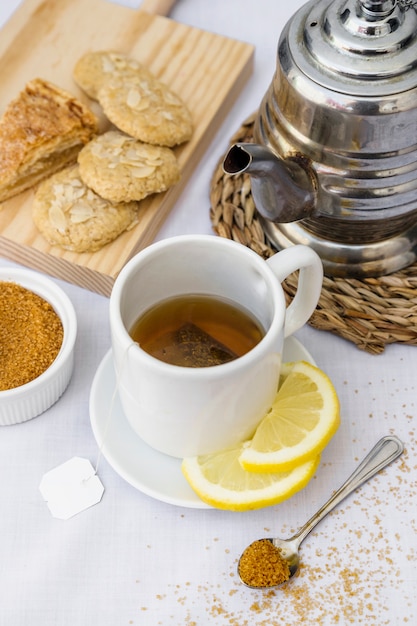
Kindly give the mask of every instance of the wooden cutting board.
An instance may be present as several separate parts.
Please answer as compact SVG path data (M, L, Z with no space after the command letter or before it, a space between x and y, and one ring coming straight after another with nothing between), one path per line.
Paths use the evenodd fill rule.
M33 191L28 191L0 205L0 254L4 257L104 295L109 295L116 276L128 260L138 251L151 243L183 190L197 163L209 145L215 132L252 71L254 49L251 45L184 25L162 16L151 14L153 0L147 0L139 11L103 0L26 0L7 23L0 34L0 114L31 78L42 77L68 90L88 104L100 118L103 131L107 123L97 104L90 101L73 82L72 69L77 59L88 50L114 49L129 54L143 63L182 97L192 112L195 128L192 140L175 150L180 164L182 175L181 182L163 194L154 195L141 201L139 225L96 253L73 253L48 244L34 226L31 215ZM192 211L206 211L206 207L191 206ZM166 1L167 9L172 2Z

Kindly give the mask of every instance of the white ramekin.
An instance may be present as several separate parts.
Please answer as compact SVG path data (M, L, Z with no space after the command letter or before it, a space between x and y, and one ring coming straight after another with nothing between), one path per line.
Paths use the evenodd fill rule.
M57 314L60 318L63 326L63 341L60 350L52 365L34 380L13 389L0 391L0 425L11 425L27 421L37 416L53 405L60 397L68 385L72 375L74 360L74 348L77 332L77 318L72 304L65 292L51 280L43 275L32 270L8 268L0 268L0 282L13 282L35 293L51 304Z

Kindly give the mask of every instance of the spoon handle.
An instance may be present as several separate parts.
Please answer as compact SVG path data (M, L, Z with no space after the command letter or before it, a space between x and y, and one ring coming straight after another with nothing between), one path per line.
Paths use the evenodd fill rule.
M404 449L404 445L396 436L386 436L381 439L367 455L356 469L346 481L330 498L321 508L293 537L298 546L318 523L345 498L364 483L389 464L401 455Z

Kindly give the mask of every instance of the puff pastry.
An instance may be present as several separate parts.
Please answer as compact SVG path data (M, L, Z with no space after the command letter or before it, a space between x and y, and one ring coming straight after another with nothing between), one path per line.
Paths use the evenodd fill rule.
M5 200L31 187L41 180L76 160L79 151L98 131L98 122L95 116L86 106L64 90L40 78L36 78L28 83L19 96L8 105L0 122L0 202Z

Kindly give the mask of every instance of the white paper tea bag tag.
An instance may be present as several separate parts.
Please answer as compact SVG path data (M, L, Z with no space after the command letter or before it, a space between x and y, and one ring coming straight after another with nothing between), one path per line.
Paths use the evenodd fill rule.
M104 488L93 467L89 460L78 457L74 457L68 461L45 473L41 481L39 488L43 497L47 504L50 511L55 518L66 520L75 515L100 502L104 492Z

